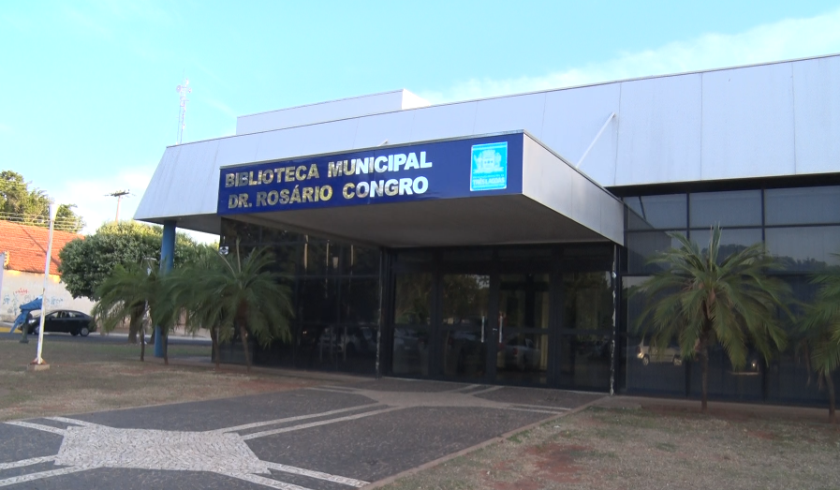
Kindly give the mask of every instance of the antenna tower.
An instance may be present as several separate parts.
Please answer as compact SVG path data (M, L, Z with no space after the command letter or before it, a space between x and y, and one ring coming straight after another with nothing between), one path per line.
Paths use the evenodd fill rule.
M182 143L185 126L185 119L188 99L187 95L192 92L192 88L189 85L189 80L185 79L184 84L176 86L176 90L179 94L180 102L179 119L176 143L177 145Z

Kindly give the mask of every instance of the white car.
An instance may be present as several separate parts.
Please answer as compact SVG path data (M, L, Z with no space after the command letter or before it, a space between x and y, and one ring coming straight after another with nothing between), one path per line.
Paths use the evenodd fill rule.
M682 366L681 351L678 345L671 344L663 349L652 348L643 340L637 347L636 356L641 361L643 366L648 366L651 362L660 363L671 363L675 366Z

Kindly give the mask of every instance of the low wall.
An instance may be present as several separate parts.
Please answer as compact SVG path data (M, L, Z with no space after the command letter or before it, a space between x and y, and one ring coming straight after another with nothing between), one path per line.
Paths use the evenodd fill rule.
M6 270L2 270L3 277L0 286L0 321L12 322L19 313L19 306L32 300L40 295L43 287L43 274ZM58 309L69 309L89 313L95 303L85 298L74 299L61 282L59 275L50 275L48 282L45 307L47 311Z

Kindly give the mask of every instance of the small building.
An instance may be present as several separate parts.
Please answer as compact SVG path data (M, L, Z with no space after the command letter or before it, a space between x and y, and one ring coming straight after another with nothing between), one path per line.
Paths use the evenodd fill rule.
M49 229L41 227L30 226L8 221L0 221L0 251L4 258L0 283L0 320L11 323L19 313L19 305L26 303L41 295L43 287L44 272ZM62 231L54 230L51 264L45 307L47 311L58 309L69 309L89 313L94 303L86 298L73 298L60 281L58 267L60 263L59 254L65 245L74 239L84 239L82 235Z
M667 232L679 231L700 244L708 243L711 225L722 225L724 252L761 242L787 267L772 272L792 285L798 300L813 298L812 273L839 263L840 243L840 55L646 78L435 105L405 90L314 104L238 117L236 135L167 147L134 218L164 225L170 238L177 227L220 234L222 249L270 247L293 292L296 312L292 342L252 348L257 364L448 380L675 396L699 396L701 371L671 350L655 355L631 332L642 308L623 294L656 270L646 259L673 244ZM809 404L824 404L826 396L810 375L805 361L791 347L768 365L758 361L736 372L720 349L712 349L709 386L711 398Z

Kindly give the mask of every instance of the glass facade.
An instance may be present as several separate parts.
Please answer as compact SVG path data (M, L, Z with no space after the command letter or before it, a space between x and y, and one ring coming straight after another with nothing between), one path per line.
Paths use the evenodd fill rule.
M275 256L275 271L291 289L295 315L292 324L292 342L287 344L277 341L267 348L251 345L255 364L313 369L324 369L363 373L374 373L375 367L380 298L380 251L375 248L340 243L297 233L223 219L220 245L227 246L231 254L239 242L240 253L244 255L256 247L267 247ZM229 362L242 362L242 345L235 342L223 348L222 359Z
M721 258L755 243L763 243L781 265L780 269L768 272L790 284L796 300L806 302L813 299L817 289L810 282L814 274L840 262L833 254L840 253L840 185L792 188L764 188L711 192L695 192L661 195L626 196L626 244L622 269L622 287L624 291L643 282L659 267L646 261L654 254L677 244L667 233L673 230L682 233L702 248L708 248L711 226L719 222L722 228ZM826 403L826 395L809 371L805 358L790 347L768 365L752 351L744 369L734 370L720 346L710 352L709 395L714 399L810 404ZM701 371L698 367L679 359L679 350L674 343L662 352L652 353L644 341L632 333L644 306L643 298L632 297L623 302L618 365L623 367L618 388L624 392L699 397ZM795 340L794 328L788 324L789 335Z
M661 266L647 262L656 253L678 244L668 233L680 232L704 249L708 246L711 225L722 223L722 258L755 243L764 243L782 266L769 272L790 284L798 301L807 302L815 296L812 275L840 262L833 254L840 252L840 186L764 188L626 196L625 247L601 243L556 245L405 249L395 250L367 247L223 219L222 244L232 249L238 241L243 253L258 246L268 247L276 255L275 269L292 290L295 313L291 342L253 348L255 364L375 374L378 357L382 375L578 389L687 397L699 397L701 371L688 360L683 360L675 343L658 353L632 332L644 306L643 297L625 297L626 290L643 282ZM745 369L734 370L719 346L711 351L709 381L710 397L717 399L820 405L827 399L803 358L791 347L767 364L752 351ZM223 361L242 362L241 344L223 348Z

